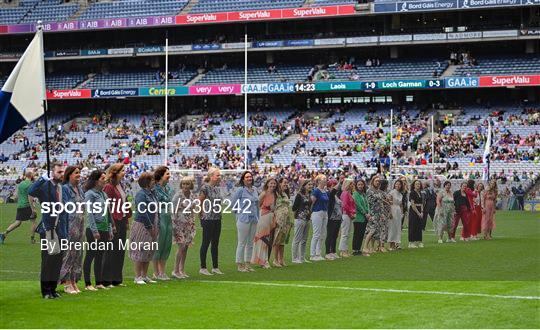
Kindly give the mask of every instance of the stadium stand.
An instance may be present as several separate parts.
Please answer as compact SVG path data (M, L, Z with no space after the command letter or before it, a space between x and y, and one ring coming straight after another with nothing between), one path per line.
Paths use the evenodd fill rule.
M120 17L152 16L173 15L178 14L187 4L189 0L118 0L110 2L97 2L92 5L81 15L81 19L98 19Z
M250 0L199 0L197 4L192 8L191 13L213 12L236 11L250 10L267 9L286 8L301 7L305 0L260 0L256 1Z
M534 56L529 57L511 58L500 57L484 58L479 59L477 65L462 65L456 69L453 75L456 76L464 76L476 74L486 75L495 74L531 74L540 72L540 57Z

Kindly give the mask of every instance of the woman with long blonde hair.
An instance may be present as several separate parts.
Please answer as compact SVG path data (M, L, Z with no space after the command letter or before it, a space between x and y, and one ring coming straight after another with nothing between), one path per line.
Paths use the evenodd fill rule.
M278 183L275 177L271 177L264 183L263 190L259 197L259 212L260 216L257 225L251 262L251 264L261 265L261 267L266 269L271 268L268 261L269 257L269 252L273 239L272 235L274 214L278 191Z

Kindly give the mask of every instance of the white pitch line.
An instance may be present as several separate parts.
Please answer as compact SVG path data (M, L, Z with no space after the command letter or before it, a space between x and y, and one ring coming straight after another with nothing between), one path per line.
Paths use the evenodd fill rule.
M351 287L335 286L310 285L300 284L274 283L262 282L218 281L201 280L197 282L228 284L239 284L261 286L289 287L300 288L331 289L337 290L356 291L379 292L394 293L439 295L454 296L465 296L489 298L509 299L528 300L540 300L540 296L526 296L504 295L477 293L456 292L440 291L414 290L394 289L372 288Z
M40 274L40 272L26 271L10 270L4 270L0 269L0 272L9 273L13 273L30 274Z

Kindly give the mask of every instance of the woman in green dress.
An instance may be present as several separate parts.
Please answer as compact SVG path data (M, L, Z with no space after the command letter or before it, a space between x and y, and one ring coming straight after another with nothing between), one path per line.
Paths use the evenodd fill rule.
M284 259L284 245L288 243L290 232L294 222L294 218L290 197L289 184L287 178L281 178L278 182L278 186L279 188L277 193L276 206L274 213L275 232L274 233L273 249L275 258L274 257L273 265L277 267L281 267L285 266Z
M446 181L443 186L443 189L438 193L437 198L437 206L436 210L434 223L437 236L438 240L438 243L443 243L443 235L445 231L449 235L452 227L452 223L454 216L455 210L453 194L450 181ZM448 236L447 243L450 239L450 236Z
M154 178L156 183L154 191L160 205L159 211L159 224L158 245L158 249L155 253L153 258L154 264L154 277L159 280L171 280L166 274L166 262L171 252L172 240L172 199L174 192L168 184L170 177L169 169L165 166L160 166L154 173Z

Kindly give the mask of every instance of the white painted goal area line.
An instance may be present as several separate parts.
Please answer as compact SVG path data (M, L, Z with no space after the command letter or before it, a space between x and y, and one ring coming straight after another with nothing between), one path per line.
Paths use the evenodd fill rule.
M506 295L479 293L458 292L440 291L418 290L395 289L377 288L354 287L338 286L311 285L305 284L279 283L239 281L218 281L202 280L197 282L207 283L226 284L248 285L257 286L286 287L298 288L317 289L339 290L348 291L380 292L387 293L414 294L436 295L453 296L476 297L500 299L532 300L540 300L540 296L528 296Z

